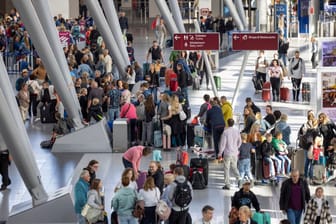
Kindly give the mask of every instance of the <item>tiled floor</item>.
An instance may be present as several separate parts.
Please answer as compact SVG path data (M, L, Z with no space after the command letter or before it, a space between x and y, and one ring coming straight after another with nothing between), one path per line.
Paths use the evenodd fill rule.
M52 192L59 188L67 185L76 182L78 174L75 170L79 170L91 159L98 159L101 164L100 169L96 175L103 180L106 194L106 202L108 206L112 197L114 187L119 180L122 171L121 154L107 154L103 153L95 154L90 153L85 155L68 153L64 154L54 154L49 151L40 148L39 143L50 136L51 125L43 125L39 123L27 122L26 127L33 147L33 151L39 168L42 175L42 181L48 192ZM238 188L234 186L230 191L225 191L220 188L223 186L223 164L210 163L209 185L207 189L203 190L198 190L192 202L190 212L195 219L201 215L201 208L206 204L212 205L215 209L215 214L219 220L224 220L227 224L227 217L230 207L230 198ZM12 179L12 184L8 190L0 193L0 220L6 220L13 205L31 199L18 172L14 163L10 168L10 175ZM240 68L242 61L242 53L236 53L220 60L219 71L217 75L221 76L222 88L219 92L219 96L224 95L231 101L239 73ZM261 107L264 114L266 103L261 101L260 95L254 95L254 92L251 81L251 75L254 69L254 64L257 53L252 51L240 88L237 103L234 107L235 114L241 113L246 97L251 96L257 105ZM306 113L311 107L316 108L313 103L310 105L287 103L272 102L273 109L278 109L289 115L289 120L292 130L291 142L295 144L296 133L300 125L304 122ZM271 213L272 218L279 219L283 217L282 213L278 211L279 191L279 187L261 186L256 186L252 189L256 194L260 202L262 210L266 211ZM136 58L141 62L145 61L146 51L150 47L153 36L152 30L148 30L143 27L131 28L135 41L134 45ZM203 94L208 93L212 95L212 91L206 90L204 83L199 91L190 91L190 102L192 106L192 115L197 114L202 101ZM312 83L313 94L312 101L313 102L317 99L314 92L316 81L316 74L312 73L309 61L310 59L310 54L306 48L301 55L306 60L307 70L307 75L305 79ZM331 182L325 186L325 194L330 203L332 214L336 216L336 201L334 198L336 189ZM163 152L163 167L167 170L169 164L175 160L175 152ZM309 43L294 40L291 44L292 47L302 47ZM152 159L148 157L142 161L141 168L147 170L148 162ZM165 51L165 57L167 60L170 48ZM273 52L267 52L267 57L271 59ZM290 86L289 80L285 80L285 85ZM311 187L312 193L315 187ZM110 212L110 207L106 209Z

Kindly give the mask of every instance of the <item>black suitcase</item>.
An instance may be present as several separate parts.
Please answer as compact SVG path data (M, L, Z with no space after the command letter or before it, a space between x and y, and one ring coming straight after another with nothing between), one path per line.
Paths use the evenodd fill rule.
M164 66L163 65L160 69L159 75L161 76L158 78L165 78L166 69L168 69Z
M252 79L253 84L256 91L258 91L262 90L262 88L263 84L261 79L257 79L257 76L253 76Z
M190 168L193 170L199 168L201 168L203 170L203 174L205 182L205 185L208 185L208 178L209 170L209 166L207 158L203 158L201 157L199 158L192 158L190 161Z
M204 177L202 168L196 168L190 171L192 172L191 182L193 189L204 189L206 188L205 179Z
M44 149L51 149L54 143L55 142L53 142L50 140L45 140L40 143L40 147Z
M302 85L302 101L304 102L308 102L309 104L311 97L311 93L310 95L311 91L310 84L309 82L303 82Z
M126 33L126 38L128 43L128 41L132 43L133 43L133 35L129 33Z
M195 90L200 90L200 80L197 76L196 78L193 78L193 84L192 89Z
M188 125L187 123L187 144L189 148L195 145L194 138L195 140L195 136L194 129L195 125L189 123Z
M53 102L49 102L51 103L46 103L42 106L40 112L41 110L41 122L44 123L56 123L55 114L55 103Z

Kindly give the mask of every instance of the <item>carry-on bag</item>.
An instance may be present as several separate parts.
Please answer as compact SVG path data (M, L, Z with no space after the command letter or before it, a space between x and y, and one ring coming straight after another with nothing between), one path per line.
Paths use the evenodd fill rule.
M271 99L271 92L270 87L271 89L271 84L270 82L266 82L263 84L262 93L262 100L265 101L270 101Z
M205 181L205 185L208 185L208 181L209 167L208 159L206 158L201 157L197 158L192 158L190 161L190 168L194 170L199 168L203 170L203 172L202 173Z
M285 102L290 100L290 93L289 88L285 87L281 87L280 90L280 101L285 101Z

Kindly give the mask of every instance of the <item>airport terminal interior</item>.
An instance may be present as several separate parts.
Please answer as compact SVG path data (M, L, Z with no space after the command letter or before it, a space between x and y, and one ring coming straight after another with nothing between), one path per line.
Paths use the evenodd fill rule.
M199 90L194 90L190 86L188 91L191 113L191 117L188 122L198 114L200 107L203 102L203 95L208 94L213 98L216 91L218 97L225 96L232 104L236 128L242 131L244 124L243 112L246 98L251 97L253 101L261 110L262 115L266 116L266 105L271 105L276 110L288 115L288 123L291 129L290 142L290 147L297 149L297 134L300 127L306 121L307 111L312 110L317 114L324 109L321 106L322 85L321 76L322 72L335 76L333 67L325 68L322 59L322 43L335 41L333 30L333 11L324 14L324 21L317 20L314 34L319 42L319 63L316 69L312 67L311 59L312 51L310 39L312 33L308 32L301 34L300 26L297 18L292 20L294 2L298 3L311 1L299 0L297 1L274 1L279 5L287 5L287 16L291 19L285 29L289 46L287 58L291 58L297 50L307 66L302 82L309 82L311 87L311 98L309 102L293 101L291 96L288 101L264 101L260 93L256 93L251 80L255 71L255 65L259 52L255 50L247 51L232 51L232 37L227 33L217 51L212 51L213 60L215 64L212 69L212 75L220 78L220 87L215 91L215 86L211 84L207 87L204 80ZM112 145L104 152L81 152L63 149L58 152L40 147L41 141L50 139L54 124L47 124L36 121L32 117L23 123L31 146L29 152L35 160L38 169L41 175L41 183L48 194L53 195L61 190L69 193L73 200L72 188L78 180L81 171L91 159L99 160L99 168L96 174L103 182L106 210L109 218L112 211L110 206L111 200L114 195L114 189L119 182L123 170L122 153L113 150ZM223 164L209 158L209 182L207 188L202 190L194 190L194 194L189 211L194 221L202 217L201 211L203 206L208 204L214 207L214 223L228 223L228 215L231 208L231 197L239 189L233 177L230 190L223 190L224 183ZM133 5L127 6L129 1L115 1L115 6L119 11L123 11L129 19L129 26L127 33L132 33L135 59L142 64L146 61L147 52L155 38L155 34L150 25L156 14L161 14L160 10L155 6L155 2L167 2L150 0L145 2L132 0ZM0 192L0 223L20 223L11 221L11 216L15 217L26 209L33 210L35 206L31 206L32 198L20 173L14 157L9 169L11 183L6 190ZM287 177L282 177L278 186L267 184L255 184L251 190L255 193L259 201L261 210L270 214L273 224L287 217L279 210L280 185ZM200 8L222 7L224 12L215 11L226 20L233 17L230 13L232 8L228 7L225 1L205 1L199 0L200 4L213 3L208 6L204 5L194 8L194 1L179 1L183 24L188 32L195 32L193 21L204 12ZM241 6L245 15L246 24L255 31L257 23L256 12L257 4L264 0L248 1L243 1ZM336 223L336 181L332 180L322 185L325 197L329 202L333 223ZM16 96L15 81L20 76L16 62L4 60L13 92ZM45 221L28 221L24 223L77 223L73 220L62 220L62 216L55 218L52 222L48 221L48 213L52 213L52 205L45 209L41 217ZM164 170L168 170L170 164L176 162L176 150L163 150L161 164ZM276 6L269 3L268 7L265 32L277 32L272 25ZM173 46L163 46L163 63L169 67L169 56L173 50ZM141 170L146 171L153 155L142 158L141 165ZM78 134L74 145L79 145L88 137L85 131L82 135ZM271 61L276 50L265 50L266 60ZM282 85L291 89L292 85L290 78L284 78ZM10 1L6 1L6 5L3 13L8 12L13 5ZM314 194L317 185L309 185L310 193ZM188 148L189 158L196 157L191 148ZM107 134L111 141L113 136L110 130L106 129ZM34 220L33 214L37 214L26 212L30 220ZM160 91L165 91L167 87L161 82ZM238 12L233 21L240 17ZM1 128L1 133L7 132ZM88 3L89 13L91 8ZM321 2L316 0L310 2ZM17 3L21 1L13 0Z

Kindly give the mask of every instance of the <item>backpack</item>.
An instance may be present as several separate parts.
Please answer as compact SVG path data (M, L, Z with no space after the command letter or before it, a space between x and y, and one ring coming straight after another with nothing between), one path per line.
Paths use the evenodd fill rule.
M139 200L137 201L136 201L134 209L132 213L132 214L134 217L139 219L140 221L144 215L145 206L144 206L145 204L143 200Z
M137 107L136 105L136 111L137 119L143 121L146 119L145 110L145 108L144 103L140 103Z
M188 183L187 178L183 183L179 183L179 182L175 180L176 186L174 194L174 201L176 205L182 208L183 208L187 207L190 203L192 199L191 192L191 188Z
M110 106L115 109L118 108L119 108L120 104L121 95L120 91L116 89L112 89L112 91L111 89L109 93L110 99Z
M165 201L161 200L160 199L158 203L157 203L155 211L158 216L160 220L164 221L168 220L171 213L171 209L167 204Z

